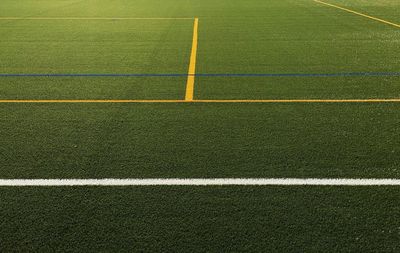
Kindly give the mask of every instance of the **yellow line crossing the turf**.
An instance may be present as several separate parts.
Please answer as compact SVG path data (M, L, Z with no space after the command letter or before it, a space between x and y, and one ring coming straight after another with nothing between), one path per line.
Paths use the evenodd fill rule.
M0 100L0 103L179 103L188 102L184 100L131 100L127 99L123 100L109 99L92 99L94 100L88 99L67 99L55 100L47 99L41 100L43 99L33 100L27 100L21 99L23 100Z
M391 22L375 17L368 15L355 11L339 6L321 1L319 0L314 0L314 2L315 2L329 6L335 8L343 10L347 12L349 12L363 17L367 18L383 23L399 28L400 28L400 24L398 24Z
M0 100L0 103L400 103L400 98L396 99L288 99L250 100L198 100L128 100L130 99L122 100L114 100L110 99L98 100L42 100Z
M207 103L377 103L400 102L400 99L266 99L262 99L258 100L196 100L192 102Z
M400 98L380 99L204 99L194 100L194 88L198 40L198 18L194 18L193 36L192 45L185 96L184 100L147 99L0 99L0 103L400 103ZM179 18L165 18L161 17L155 18L127 17L44 17L0 17L0 20L193 20L193 18L187 18L183 17ZM400 28L400 25L384 20L331 4L317 0L313 1L352 13Z
M195 18L194 21L193 36L191 53L190 58L190 59L187 82L186 87L185 100L188 101L193 101L194 91L195 72L196 66L197 49L198 39L198 18Z
M189 17L0 17L0 20L193 20L193 18Z

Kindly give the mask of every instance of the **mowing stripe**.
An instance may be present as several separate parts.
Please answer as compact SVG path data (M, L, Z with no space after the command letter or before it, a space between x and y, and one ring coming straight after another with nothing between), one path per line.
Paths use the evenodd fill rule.
M364 17L370 19L383 23L399 28L400 28L400 25L395 23L391 22L375 17L368 15L352 10L339 6L321 1L319 0L314 0L314 2L315 2L329 6L335 8L351 13Z
M187 101L191 101L193 100L194 88L195 75L196 61L197 54L198 34L198 18L195 18L194 23L193 33L192 46L190 58L190 59L187 82L186 87L185 100Z
M377 179L345 178L203 178L165 178L133 179L121 179L109 178L107 179L0 179L0 186L16 187L27 186L400 186L400 179Z
M43 100L39 99L37 100L11 99L5 100L7 99L0 100L0 103L400 103L400 98L396 98L394 99L280 99L276 100L272 99L268 100L113 100L109 99L99 100L78 100L80 99L72 100Z
M400 72L344 72L340 73L193 73L148 73L119 73L74 73L76 74L61 73L0 73L0 77L187 77L191 76L198 77L346 77L369 76L400 76Z
M0 20L193 20L193 18L187 17L0 17Z

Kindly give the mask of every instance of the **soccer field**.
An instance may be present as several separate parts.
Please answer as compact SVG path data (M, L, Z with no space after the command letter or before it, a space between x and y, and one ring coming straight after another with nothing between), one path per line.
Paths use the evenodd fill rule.
M400 2L396 0L217 0L0 0L0 252L107 252L124 251L165 252L400 252Z

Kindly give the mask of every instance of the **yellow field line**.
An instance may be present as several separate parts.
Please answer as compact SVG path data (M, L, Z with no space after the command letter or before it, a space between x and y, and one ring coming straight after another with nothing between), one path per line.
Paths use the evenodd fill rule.
M103 99L91 100L40 100L42 99L34 100L20 100L16 99L12 100L0 100L0 103L400 103L400 98L396 99L287 99L249 100L184 100L128 100L130 99L122 100Z
M193 36L191 53L190 58L190 59L187 82L186 87L185 100L188 101L193 101L194 91L195 72L196 66L197 49L198 39L198 18L195 18L194 21Z
M176 103L187 102L184 100L137 100L123 99L119 100L113 99L92 99L62 99L58 100L46 99L39 99L35 100L23 99L20 100L17 99L13 100L0 100L0 103Z
M191 17L0 17L0 20L193 20L193 18Z
M339 9L364 17L380 22L390 25L395 27L400 28L400 25L395 23L390 22L382 19L364 14L353 10L348 9L343 7L328 3L319 0L315 0L313 1L322 4Z
M195 100L192 102L205 103L374 103L395 102L400 102L400 99L273 99L265 100L262 99L258 100Z

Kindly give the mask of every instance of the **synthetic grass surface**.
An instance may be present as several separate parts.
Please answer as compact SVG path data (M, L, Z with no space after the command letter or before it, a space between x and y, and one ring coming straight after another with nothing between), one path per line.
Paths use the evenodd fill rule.
M391 0L370 1L366 0L354 0L350 1L346 0L335 0L334 2L343 7L350 8L357 8L358 12L363 12L367 14L385 19L389 21L400 23L400 2Z
M399 189L388 187L342 188L332 187L175 187L115 188L102 187L54 188L28 188L15 189L0 189L1 198L0 214L2 218L0 222L0 248L2 252L17 251L47 252L51 251L86 252L126 252L139 251L162 252L236 252L240 251L253 252L302 252L397 252L399 248Z
M9 104L0 106L0 114L9 116L0 120L1 135L0 142L0 178L50 178L159 177L163 178L180 177L360 177L389 177L398 178L400 161L400 120L398 104L238 104L61 104Z
M80 73L186 73L191 45L193 20L33 20L20 20L10 21L0 20L1 25L0 32L2 49L0 53L2 73L22 73L26 74L33 73L65 73L69 74Z
M120 1L109 6L107 1L70 1L60 2L58 7L53 7L54 3L48 5L43 3L34 6L42 10L26 15L25 8L32 8L31 1L15 2L4 1L1 16L36 17L156 17L200 17L197 73L252 74L288 74L292 73L309 74L319 74L364 72L399 73L400 29L308 0L271 2L259 1L246 2L234 1L222 1L217 4L205 1L190 4L184 1L137 1L130 3ZM0 20L1 47L0 58L1 73L42 73L77 74L81 73L108 74L135 73L142 74L157 73L187 73L192 31L192 20ZM195 87L195 95L200 99L279 99L314 98L318 99L353 98L389 98L398 97L400 76L383 76L373 77L369 75L356 77L303 77L223 78L210 77L198 78ZM2 78L1 97L11 99L97 99L179 99L183 93L184 80L164 78L147 79L135 78L115 80L83 78L69 79L53 77L45 78ZM337 4L367 12L378 9L383 15L397 5L394 1L383 4L367 4L363 1L343 2ZM125 94L119 94L113 90L126 90ZM104 88L104 82L110 83L110 89ZM20 14L12 11L19 8ZM163 8L154 8L158 4Z
M0 86L0 99L94 99L183 99L186 82L186 77L5 77L1 79L3 82Z
M137 73L141 74L186 73L188 64L192 33L192 20L33 20L20 20L12 22L0 20L4 25L0 27L0 48L0 68L2 74L116 74ZM0 98L5 99L11 98L18 99L183 99L186 78L156 77L152 78L132 77L75 77L1 77Z
M32 178L189 177L322 177L399 178L399 104L241 104L0 104L0 178ZM0 73L62 74L187 73L194 20L6 20L1 17L86 17L199 18L197 73L256 74L312 74L368 72L400 72L400 29L308 0L248 0L193 1L181 0L56 0L2 0L0 7ZM0 251L76 251L283 251L330 252L334 251L397 252L399 237L399 190L395 187L151 187L140 188L63 187L59 188L0 188ZM338 77L195 77L195 99L324 99L399 98L399 75L365 76ZM0 99L184 99L186 78L182 77L0 77ZM399 1L334 0L330 3L399 23Z
M396 98L400 97L400 75L398 76L381 76L373 77L369 76L325 77L242 77L197 77L197 89L195 92L196 97L204 99L303 99L352 99L357 98L361 99L382 98Z

